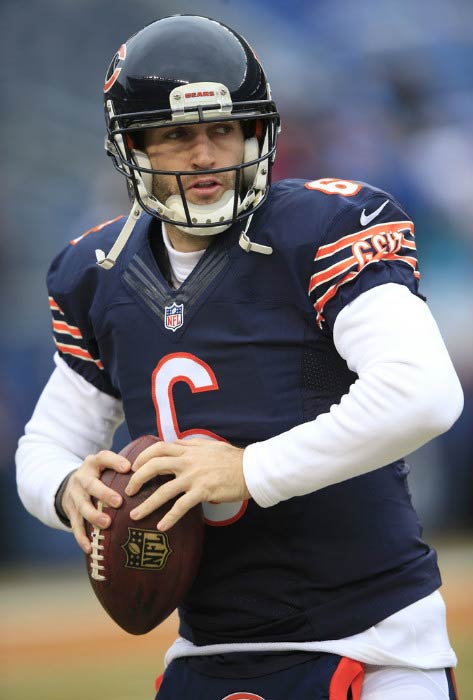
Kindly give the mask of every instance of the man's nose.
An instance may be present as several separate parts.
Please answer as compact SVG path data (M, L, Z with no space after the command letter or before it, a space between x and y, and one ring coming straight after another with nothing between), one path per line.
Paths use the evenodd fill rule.
M205 134L198 134L193 141L191 148L191 155L192 167L196 169L211 169L215 164L215 147L210 138Z

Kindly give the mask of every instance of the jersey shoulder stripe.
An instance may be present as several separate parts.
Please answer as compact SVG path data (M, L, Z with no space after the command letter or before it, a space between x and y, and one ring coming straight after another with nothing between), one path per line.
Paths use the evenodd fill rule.
M337 241L319 247L314 259L316 261L329 257L360 240L367 239L376 234L396 230L403 228L408 229L413 235L414 231L414 226L413 222L409 220L404 221L384 222L344 236Z
M78 326L74 325L70 319L67 319L62 309L53 297L49 295L49 304L52 315L53 338L60 355L68 355L85 362L93 362L99 370L105 369L99 357L93 357L87 348L81 331Z
M74 246L78 243L83 239L92 233L98 232L108 226L125 217L121 215L114 218L101 223L89 229L75 239L70 240L70 245Z
M52 296L48 296L48 300L50 309L52 313L54 312L58 312L62 317L64 314L62 310Z
M88 351L76 345L72 345L61 343L55 339L55 343L58 350L60 354L64 354L73 356L87 362L93 362L100 370L104 369L103 363L99 360L92 357Z
M78 339L82 339L82 335L78 327L73 326L66 323L67 322L55 321L53 318L53 330L55 334L68 335Z
M313 291L322 283L328 281L337 275L343 272L354 264L358 264L360 272L364 262L363 254L372 249L369 240L378 235L380 237L375 239L378 250L372 253L372 259L388 259L389 254L393 252L396 245L398 250L404 249L416 250L415 242L408 239L409 232L413 236L414 227L411 221L404 222L393 222L377 225L370 228L344 237L336 244L319 248L314 259L315 263L324 260L317 273L312 274L309 289L309 294ZM346 257L342 258L335 254L349 247L345 252ZM388 235L394 236L389 245L386 244ZM356 245L365 240L367 245ZM330 252L325 252L328 247ZM332 264L332 260L338 260Z
M322 328L325 320L324 311L326 304L334 298L341 287L355 280L361 272L370 269L378 263L387 264L395 263L408 267L416 280L420 278L417 261L413 222L407 218L396 220L391 219L342 235L320 246L315 252L312 273L309 280L308 293L317 314L317 324ZM401 213L399 209L395 209L390 216Z

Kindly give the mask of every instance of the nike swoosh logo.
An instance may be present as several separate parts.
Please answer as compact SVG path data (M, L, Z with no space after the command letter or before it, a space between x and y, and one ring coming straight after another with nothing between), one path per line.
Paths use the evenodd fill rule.
M379 208L367 216L364 208L362 212L360 218L360 222L361 226L365 226L377 217L389 202L389 200L384 201Z

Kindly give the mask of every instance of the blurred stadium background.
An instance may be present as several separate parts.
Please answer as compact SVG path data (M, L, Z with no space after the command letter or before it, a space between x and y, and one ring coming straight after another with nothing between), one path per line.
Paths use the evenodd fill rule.
M452 431L411 456L411 489L428 537L439 546L452 637L462 662L456 675L465 700L473 696L473 441L472 434L473 394L473 5L470 0L292 0L172 0L85 0L1 1L0 10L2 171L0 177L0 319L3 329L0 345L0 507L3 538L0 582L2 627L0 696L6 700L78 698L126 700L151 698L153 677L161 669L163 651L176 632L173 620L144 638L129 637L105 617L89 590L81 554L69 535L45 528L24 511L16 495L13 457L18 437L53 366L53 347L44 279L50 260L67 241L100 222L126 212L129 205L124 185L103 152L102 84L106 69L116 49L128 36L159 17L180 12L206 14L231 24L254 44L267 70L283 122L275 179L294 176L310 179L329 177L366 180L392 192L405 206L416 223L422 291L428 298L462 380L466 398L464 413ZM126 430L118 431L116 448L127 442Z

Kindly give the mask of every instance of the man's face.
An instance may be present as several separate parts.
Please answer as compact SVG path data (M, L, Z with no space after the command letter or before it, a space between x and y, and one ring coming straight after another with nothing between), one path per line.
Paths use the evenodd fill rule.
M217 202L227 190L235 190L235 171L221 172L214 175L198 175L197 171L237 165L242 164L244 149L244 138L240 123L236 121L216 123L187 125L179 125L163 128L145 130L145 150L151 162L152 168L164 170L196 171L196 176L188 175L181 177L187 201L196 204L211 204ZM153 194L161 201L165 203L169 196L180 194L176 176L153 175Z

